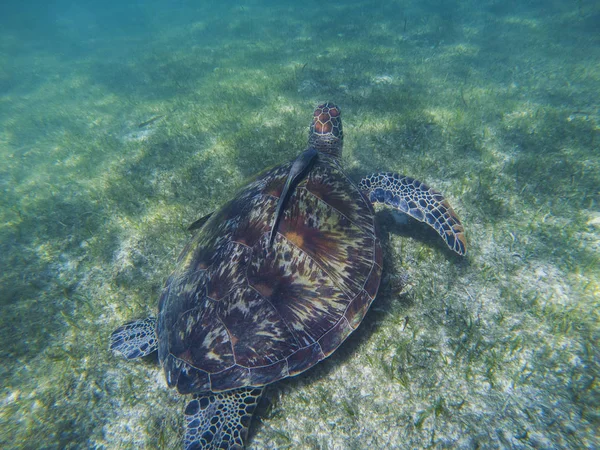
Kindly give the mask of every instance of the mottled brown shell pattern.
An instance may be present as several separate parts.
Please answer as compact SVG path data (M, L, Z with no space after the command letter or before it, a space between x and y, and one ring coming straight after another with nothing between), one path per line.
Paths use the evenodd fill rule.
M372 207L331 156L321 155L309 175L296 188L287 205L272 247L267 244L278 199L290 169L290 164L279 166L252 182L208 221L181 253L176 270L168 279L159 304L159 358L166 371L168 384L176 387L180 393L200 391L221 391L247 386L260 386L303 372L332 353L360 323L377 293L381 278L382 252L376 233Z

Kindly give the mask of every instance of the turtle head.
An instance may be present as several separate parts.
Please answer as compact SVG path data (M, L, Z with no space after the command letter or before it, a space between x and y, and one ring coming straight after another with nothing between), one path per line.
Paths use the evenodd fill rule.
M336 157L341 156L343 143L343 136L341 114L339 107L333 103L327 102L317 106L314 112L313 120L310 128L308 145L323 153L330 154Z

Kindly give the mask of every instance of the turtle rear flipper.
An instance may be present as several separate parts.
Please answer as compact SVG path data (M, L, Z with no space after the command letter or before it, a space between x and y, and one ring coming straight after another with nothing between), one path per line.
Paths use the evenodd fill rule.
M193 400L188 403L185 410L185 427L184 450L210 450L214 449L239 450L243 449L252 416L264 389L249 387L218 393L195 394Z
M110 349L130 360L146 356L158 349L158 342L156 332L156 318L151 317L127 323L113 331L110 337Z
M461 255L466 255L466 240L464 234L464 229L459 219L443 195L421 182L412 178L392 173L377 173L363 178L358 185L361 190L372 203L383 203L407 214L414 218L431 226L444 240L450 249Z

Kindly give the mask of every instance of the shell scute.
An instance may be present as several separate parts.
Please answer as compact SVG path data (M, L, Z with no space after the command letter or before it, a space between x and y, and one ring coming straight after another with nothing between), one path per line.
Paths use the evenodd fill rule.
M246 203L247 212L240 214L240 217L232 231L230 239L249 247L253 247L264 234L270 231L271 224L265 219L271 217L275 212L277 204L277 199L273 197L264 195L256 195Z
M211 265L207 272L206 288L207 296L215 300L220 300L232 290L236 286L243 282L246 276L246 271L251 255L251 249L246 246L234 241L232 241L217 252L216 256L225 262L221 264L215 264Z
M251 378L249 369L238 365L235 365L220 372L211 374L209 375L211 386L211 390L215 392L243 387L250 385Z
M166 358L162 360L166 375L167 381L169 387L176 387L177 391L182 394L188 394L194 392L205 391L210 390L210 379L208 373L191 366L176 358L172 354L168 354Z
M292 198L295 200L285 212L280 224L280 233L295 246L299 248L321 267L333 281L337 285L351 297L355 295L362 290L364 279L373 263L374 235L358 227L335 209L317 198L304 189L298 189ZM312 214L305 214L309 206Z
M364 288L368 295L373 299L376 297L380 283L382 272L382 268L375 264L372 269L370 274L365 283Z
M344 315L350 325L354 329L356 329L362 320L368 309L373 300L364 290L352 300L347 309Z
M284 359L290 354L300 348L293 335L281 318L279 312L271 303L249 285L233 291L226 301L220 302L218 306L218 316L228 331L233 349L235 363L245 367L265 366Z
M344 341L353 330L348 321L343 316L336 325L330 329L319 341L322 351L328 357L332 352L338 348L340 344Z
M197 308L184 312L174 326L173 331L170 335L170 353L177 358L191 365L208 372L218 371L235 363L230 336L226 327L217 315L216 306L213 301L205 298L202 307Z
M255 288L278 312L280 320L287 325L299 347L310 345L316 341L337 322L345 310L349 302L348 296L334 284L330 277L302 250L281 237L277 238L272 249L268 250L268 241L266 237L261 241L261 250L254 253L255 257L250 264L247 275L249 285ZM286 253L291 256L288 262L285 257Z
M328 166L318 165L313 170L304 188L328 205L332 207L357 226L371 234L375 232L372 218L373 212L371 204L362 194L358 189L349 189L353 184L347 177L342 170L333 165Z
M251 379L250 384L253 386L261 386L286 377L289 376L287 358L267 366L257 367L250 368L250 377Z
M291 355L287 359L289 376L293 376L303 372L326 357L321 348L318 342L299 350Z

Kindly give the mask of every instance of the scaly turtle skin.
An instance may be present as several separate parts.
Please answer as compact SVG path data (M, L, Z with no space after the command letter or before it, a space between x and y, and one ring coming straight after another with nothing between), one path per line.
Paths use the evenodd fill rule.
M432 226L455 253L465 254L465 242L462 225L442 195L413 179L391 173L375 174L365 178L357 185L349 179L340 165L343 137L340 109L331 103L324 103L315 110L307 149L294 161L269 170L240 191L236 197L217 212L198 221L194 227L200 229L183 250L160 298L158 319L150 318L129 323L112 332L111 348L131 360L157 350L168 384L180 393L195 395L185 409L186 427L184 441L185 449L243 449L252 415L265 386L283 378L300 374L331 354L362 321L379 288L382 270L382 255L372 203L379 202L404 212Z

